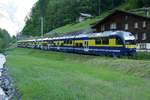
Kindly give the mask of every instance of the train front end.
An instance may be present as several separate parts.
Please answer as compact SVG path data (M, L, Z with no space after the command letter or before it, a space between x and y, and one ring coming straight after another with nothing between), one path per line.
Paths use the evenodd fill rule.
M135 55L136 53L136 48L137 48L136 44L136 40L133 34L129 32L124 32L123 36L124 40L124 44L126 55L131 56Z

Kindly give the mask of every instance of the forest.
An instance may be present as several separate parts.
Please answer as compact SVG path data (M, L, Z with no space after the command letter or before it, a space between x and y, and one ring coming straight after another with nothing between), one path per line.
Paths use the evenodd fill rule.
M150 5L150 0L39 0L33 7L31 13L25 18L26 22L25 26L22 31L22 34L25 35L34 35L32 36L40 35L40 18L43 14L44 18L44 33L46 33L54 29L67 24L73 23L77 23L77 19L80 15L80 13L86 13L90 14L94 16L98 16L104 12L117 8L123 8L124 10L128 10L130 9L143 7L148 6Z
M11 40L11 38L9 34L6 30L2 29L0 29L0 52L1 52L8 47Z

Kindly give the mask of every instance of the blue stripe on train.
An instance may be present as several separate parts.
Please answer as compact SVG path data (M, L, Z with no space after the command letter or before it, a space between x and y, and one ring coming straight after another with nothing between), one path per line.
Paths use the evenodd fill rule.
M103 55L127 55L132 54L136 52L136 49L129 49L122 47L105 47L107 46L103 47L97 47L91 46L87 48L82 48L84 47L80 48L79 48L71 46L65 46L61 47L51 47L50 50L54 50L67 52L71 52L82 53L88 54Z

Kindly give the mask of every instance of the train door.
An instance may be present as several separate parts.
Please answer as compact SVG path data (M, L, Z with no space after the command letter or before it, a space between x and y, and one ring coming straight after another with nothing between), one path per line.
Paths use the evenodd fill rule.
M60 41L58 41L56 42L57 50L60 50Z
M84 51L88 52L89 50L89 45L88 47L89 43L88 40L85 40L84 43Z

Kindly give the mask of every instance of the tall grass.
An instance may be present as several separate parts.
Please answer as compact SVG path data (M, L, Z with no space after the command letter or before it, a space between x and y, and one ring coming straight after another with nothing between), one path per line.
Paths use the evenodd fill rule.
M145 60L143 59L147 60L150 60L150 52L138 52L137 55L137 59Z

